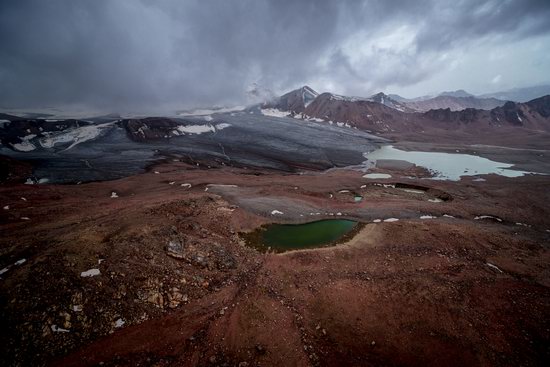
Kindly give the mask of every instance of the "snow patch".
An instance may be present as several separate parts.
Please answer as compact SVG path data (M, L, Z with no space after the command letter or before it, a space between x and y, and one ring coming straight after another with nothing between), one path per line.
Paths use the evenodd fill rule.
M214 132L216 131L215 127L209 124L205 124L207 125L190 125L184 126L182 125L178 126L176 130L182 133L186 134L200 134L210 132Z
M363 178L374 179L387 179L393 177L389 174L381 173L371 173L363 175Z
M54 324L50 326L52 327L51 328L52 332L58 332L67 333L70 331L67 329L61 328Z
M273 210L271 213L271 215L283 215L284 213L278 210Z
M383 222L395 222L400 220L397 218L388 218L383 220L385 221Z
M126 322L122 319L120 318L115 321L115 328L119 328L123 326L125 323Z
M110 198L117 198L119 197L117 193L113 191L111 194Z
M473 219L476 220L489 219L493 219L499 221L497 222L502 222L502 219L494 216L486 215L480 215L482 216L477 216Z
M53 148L56 144L69 143L73 143L66 150L70 149L79 144L96 138L101 135L103 130L113 125L115 123L113 122L96 125L88 125L75 128L70 130L57 133L47 133L48 136L39 139L40 145L45 148Z
M95 268L94 269L90 269L86 271L82 272L81 273L81 277L91 277L96 276L101 274L99 269Z
M279 117L287 117L289 116L289 112L288 111L284 111L274 108L268 108L266 109L262 109L260 110L261 114L266 115L264 116Z
M36 146L32 143L29 141L36 137L36 135L35 134L31 134L20 138L22 140L21 143L19 143L11 144L13 148L19 151L26 152L28 152L36 149Z
M437 218L436 216L428 215L423 215L419 217L421 218L419 219L433 219Z
M487 262L486 265L493 269L499 271L497 272L503 273L503 271L495 265Z
M35 150L36 148L33 144L27 141L22 141L21 143L11 144L12 147L17 150L23 152L27 152Z
M221 130L231 126L231 124L227 123L220 123L215 125L216 130Z

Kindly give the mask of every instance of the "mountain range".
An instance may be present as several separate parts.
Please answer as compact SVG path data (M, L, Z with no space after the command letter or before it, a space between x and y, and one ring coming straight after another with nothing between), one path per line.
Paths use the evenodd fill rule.
M333 99L338 99L342 101L365 101L378 103L399 111L408 113L417 112L425 112L438 109L449 109L453 111L461 111L467 109L491 110L495 108L504 106L508 101L517 102L527 102L542 96L550 94L550 85L525 88L520 88L490 94L474 95L463 90L446 91L434 96L429 95L413 98L405 98L396 94L386 94L381 92L368 97L343 96L332 93ZM261 109L271 109L273 114L281 116L279 111L286 112L291 116L305 112L307 106L318 97L320 94L307 85L277 97L271 97L265 102L259 105Z
M55 149L72 150L75 146L101 138L119 127L131 141L139 143L150 142L167 145L170 139L185 135L216 134L230 125L234 131L237 124L245 124L247 130L255 128L256 124L275 124L271 117L284 118L355 129L389 138L406 135L410 138L425 140L430 136L451 139L467 134L470 140L496 142L503 133L513 136L520 133L546 135L550 133L550 95L540 96L527 102L502 101L491 97L483 98L470 95L466 91L445 92L438 96L422 100L408 101L380 93L367 97L344 96L332 93L318 93L307 85L262 103L239 109L211 109L174 117L123 118L117 115L111 115L78 119L46 119L0 113L0 146L12 151L24 153Z
M469 95L464 91L448 92L432 98L413 102L402 102L380 92L368 98L343 96L331 93L317 93L308 85L285 94L278 99L262 105L260 110L267 115L282 117L287 116L307 120L357 128L369 132L384 133L399 132L422 132L435 129L452 130L465 130L474 134L483 131L493 131L498 128L515 128L520 127L526 130L550 132L550 95L543 96L524 103L498 100L494 98L481 98Z

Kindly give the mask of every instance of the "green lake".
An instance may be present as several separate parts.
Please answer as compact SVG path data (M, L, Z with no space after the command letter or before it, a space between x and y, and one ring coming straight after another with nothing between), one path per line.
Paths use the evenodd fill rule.
M272 224L262 228L248 235L247 242L252 246L261 250L267 250L269 247L272 251L279 252L300 249L306 249L320 247L333 244L342 238L356 227L357 222L343 219L330 219L302 224Z

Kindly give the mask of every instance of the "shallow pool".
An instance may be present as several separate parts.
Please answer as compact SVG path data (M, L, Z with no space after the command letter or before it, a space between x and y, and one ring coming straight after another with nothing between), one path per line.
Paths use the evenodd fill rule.
M255 231L245 236L247 244L260 250L266 250L269 248L273 251L278 252L282 252L291 250L321 247L334 244L338 241L341 240L355 228L358 224L357 222L343 219L333 219L294 225L292 224L272 224Z

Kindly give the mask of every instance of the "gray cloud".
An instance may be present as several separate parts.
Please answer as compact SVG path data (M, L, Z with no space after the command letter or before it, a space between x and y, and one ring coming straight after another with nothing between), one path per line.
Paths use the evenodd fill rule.
M448 63L443 54L484 42L491 48L507 40L526 40L550 33L550 4L546 1L381 1L279 1L257 0L229 1L172 0L150 1L83 1L71 0L29 1L19 0L0 2L0 105L31 107L80 104L117 110L123 108L149 108L244 103L245 92L253 81L279 92L307 83L319 88L332 87L341 93L362 94L397 86L412 86L428 79Z

